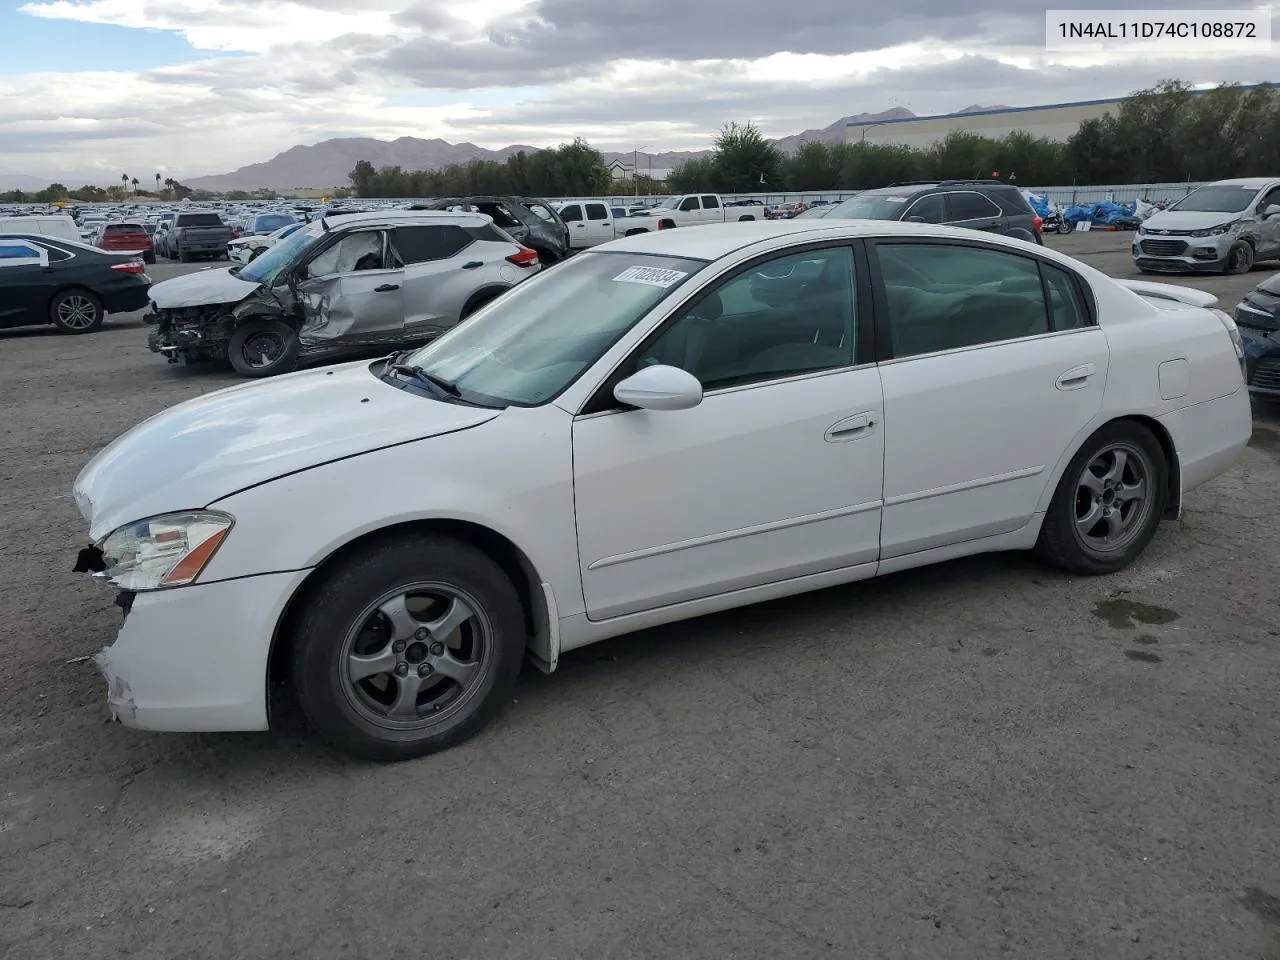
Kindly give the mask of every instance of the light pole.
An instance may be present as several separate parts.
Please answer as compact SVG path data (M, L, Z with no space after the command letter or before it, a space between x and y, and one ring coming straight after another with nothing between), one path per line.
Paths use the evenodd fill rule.
M634 196L638 198L638 154L640 149L647 149L647 145L635 147L633 151L633 188Z

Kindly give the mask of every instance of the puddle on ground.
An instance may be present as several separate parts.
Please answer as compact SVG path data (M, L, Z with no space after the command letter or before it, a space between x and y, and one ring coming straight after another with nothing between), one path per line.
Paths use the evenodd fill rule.
M1096 616L1106 621L1111 627L1121 630L1133 630L1137 623L1152 625L1168 624L1179 619L1179 614L1173 610L1159 606L1141 603L1122 598L1115 598L1096 602L1093 612Z
M1163 662L1162 657L1155 653L1150 651L1140 650L1125 650L1123 655L1132 660L1147 663L1158 663Z
M1241 901L1242 905L1263 920L1273 924L1280 924L1280 898L1265 891L1258 887L1249 887Z

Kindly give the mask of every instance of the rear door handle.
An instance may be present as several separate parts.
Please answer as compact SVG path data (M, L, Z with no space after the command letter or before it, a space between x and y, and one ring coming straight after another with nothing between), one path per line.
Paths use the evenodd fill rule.
M470 261L462 265L461 269L469 270L478 268L484 265L482 261Z
M1078 389L1086 385L1088 380L1096 371L1096 365L1091 362L1072 368L1061 375L1056 382L1057 389L1068 390Z
M829 442L841 442L856 439L869 434L875 426L875 418L871 412L864 412L843 419L832 425L827 431L824 439Z
M400 289L399 284L384 284L374 288L374 292L380 293L393 292Z

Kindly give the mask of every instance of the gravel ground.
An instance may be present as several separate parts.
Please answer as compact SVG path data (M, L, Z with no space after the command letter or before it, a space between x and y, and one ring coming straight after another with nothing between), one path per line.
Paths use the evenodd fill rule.
M1273 576L1280 558L1280 427L1273 412L1259 410L1253 443L1235 470L1190 496L1184 521L1165 525L1142 562L1122 574L1096 579L1067 578L1017 554L971 559L654 630L571 653L550 678L528 670L503 717L474 742L424 761L380 768L335 757L291 713L271 735L149 736L107 723L103 684L85 658L112 638L120 620L106 592L69 571L85 533L68 493L80 465L121 430L168 405L231 382L228 374L170 367L148 352L138 317L120 317L99 335L66 338L43 330L0 333L0 582L0 864L0 958L36 958L516 958L781 957L1275 960L1280 954L1280 660ZM1050 239L1115 275L1131 276L1125 233ZM1231 304L1266 271L1247 277L1190 279ZM192 268L158 265L157 280Z

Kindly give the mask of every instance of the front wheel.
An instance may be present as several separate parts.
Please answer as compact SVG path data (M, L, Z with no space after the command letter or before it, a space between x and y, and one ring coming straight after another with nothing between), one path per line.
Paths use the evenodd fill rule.
M1168 466L1163 450L1149 429L1133 421L1120 421L1104 426L1086 442L1067 467L1047 511L1036 547L1041 559L1069 571L1089 575L1113 573L1127 566L1142 553L1154 535L1164 513L1167 494Z
M50 305L50 319L57 329L64 333L73 334L81 334L94 331L101 327L105 316L101 301L92 293L86 290L68 290L55 296Z
M404 760L456 746L483 729L508 698L518 676L525 647L524 618L518 594L502 569L481 551L467 543L443 536L409 536L381 543L340 563L311 591L292 642L292 678L302 710L314 728L335 747L360 758L384 761Z
M1252 269L1255 259L1255 254L1252 246L1246 242L1240 242L1233 246L1228 256L1224 273L1234 275L1247 273Z
M1068 235L1075 231L1075 223L1070 221L1062 220L1057 226L1057 233L1060 235Z
M242 376L254 378L263 378L288 372L295 368L301 347L297 332L287 325L277 320L248 320L237 327L228 342L227 349L228 359L235 371Z

